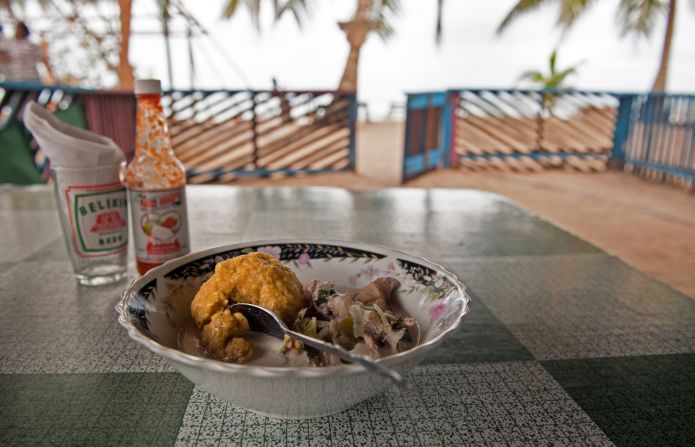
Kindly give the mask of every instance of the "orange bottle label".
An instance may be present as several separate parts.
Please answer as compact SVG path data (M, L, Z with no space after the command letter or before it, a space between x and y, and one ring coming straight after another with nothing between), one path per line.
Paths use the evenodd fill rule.
M155 264L159 264L188 253L190 249L186 202L185 187L179 187L165 190L142 190L129 188L129 196L134 236L136 259L141 262Z

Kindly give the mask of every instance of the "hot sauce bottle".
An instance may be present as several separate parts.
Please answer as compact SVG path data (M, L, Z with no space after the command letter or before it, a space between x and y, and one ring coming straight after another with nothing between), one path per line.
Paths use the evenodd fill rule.
M184 255L190 251L185 189L186 177L184 166L176 157L173 151L165 116L161 103L161 84L159 80L149 79L135 80L135 92L137 103L137 120L135 148L135 155L127 168L126 177L133 228L137 270L141 274L171 259Z

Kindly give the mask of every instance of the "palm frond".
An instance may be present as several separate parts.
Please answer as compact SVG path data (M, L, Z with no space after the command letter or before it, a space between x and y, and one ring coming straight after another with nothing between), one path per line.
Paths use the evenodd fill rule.
M519 76L518 81L530 81L536 83L542 83L545 77L542 72L535 70L530 70L523 73Z
M372 20L376 20L376 28L375 30L382 40L386 40L394 34L395 30L392 21L392 17L396 15L400 12L401 8L400 0L376 0L373 4L373 9L371 13Z
M566 29L572 26L581 15L586 11L589 6L595 2L595 0L564 0L559 2L560 4L560 11L557 20L557 25Z
M519 81L530 81L538 87L544 89L555 89L557 90L567 88L564 84L567 78L571 75L577 72L579 65L575 65L559 71L557 71L557 49L554 49L549 58L549 73L544 73L537 70L532 70L524 72L519 78Z
M547 80L544 87L551 89L559 89L564 87L563 85L567 77L571 75L576 73L578 67L571 67L554 74Z
M653 30L658 19L664 14L668 12L668 1L664 0L620 0L617 15L617 20L621 29L622 36L632 33L645 37L649 36Z
M507 27L508 25L520 16L524 14L532 11L538 8L551 0L519 0L515 6L508 13L498 27L496 31L497 34L501 34Z
M256 28L260 30L260 18L261 0L229 0L229 1L224 8L222 14L224 18L231 18L238 12L239 8L242 4L246 7L253 23Z
M238 8L239 4L239 0L229 0L229 2L224 6L222 14L223 17L228 18L232 17L236 12Z
M435 32L435 41L437 45L440 45L441 43L443 31L442 23L443 13L443 6L444 0L438 0L437 3L436 27Z
M300 28L303 25L304 19L310 15L310 6L308 0L287 0L281 6L279 0L274 0L275 14L275 21L279 20L285 13L291 13Z
M301 26L305 17L309 15L309 6L310 0L286 0L283 2L280 0L272 0L271 4L274 10L275 21L278 21L285 13L289 13L293 15L298 25ZM260 30L261 4L265 2L262 0L229 0L223 11L223 17L230 18L236 14L242 5L246 7L253 23L256 29Z
M556 62L557 56L557 49L554 49L551 54L549 58L549 64L550 72L551 74L555 73Z
M165 20L170 18L169 4L169 0L160 0L156 1L159 13L161 19Z

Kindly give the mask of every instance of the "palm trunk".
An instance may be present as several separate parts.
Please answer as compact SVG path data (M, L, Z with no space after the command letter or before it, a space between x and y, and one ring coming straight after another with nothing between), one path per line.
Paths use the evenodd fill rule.
M536 148L539 152L543 150L543 144L545 128L545 108L538 113L536 117Z
M120 37L118 76L118 82L120 88L128 89L133 87L133 78L132 67L128 60L129 47L129 43L131 31L131 20L132 0L119 0Z
M340 90L355 91L357 90L357 81L359 61L361 46L351 45L346 64L338 89Z
M375 25L373 21L369 20L369 14L372 8L372 4L373 0L358 0L356 12L353 20L349 22L343 22L339 23L340 28L346 33L350 48L344 71L338 89L341 90L356 91L357 89L359 59L361 48L364 43L369 32L373 29Z
M665 91L666 85L671 48L676 14L676 0L670 0L668 13L667 24L658 73L653 85L652 91Z
M540 110L536 117L536 147L538 151L543 151L543 144L545 137L546 120L551 116L551 110L554 100L554 96L551 94L543 93L540 106Z

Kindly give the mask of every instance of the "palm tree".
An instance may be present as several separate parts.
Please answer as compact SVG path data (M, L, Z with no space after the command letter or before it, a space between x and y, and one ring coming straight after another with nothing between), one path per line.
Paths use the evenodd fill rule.
M562 70L558 70L556 66L557 56L557 49L554 49L549 58L549 70L547 74L537 70L530 70L525 72L519 77L519 81L530 81L537 87L546 90L558 90L566 88L565 81L571 75L576 73L578 66L572 66Z
M543 89L541 96L541 108L536 118L537 123L536 142L536 147L541 150L544 137L545 125L545 119L552 114L552 107L557 98L557 92L566 88L565 82L568 77L576 73L577 69L577 65L560 70L556 68L557 54L557 49L554 49L549 58L549 70L547 74L537 70L530 70L523 73L518 80L523 81L529 81L537 87Z
M132 88L133 82L133 70L128 58L129 45L131 32L132 0L118 0L119 14L119 32L118 63L117 67L113 67L118 77L118 85L122 88ZM23 8L27 1L22 0L0 0L0 9L7 11L11 18L16 18L15 7ZM57 9L56 4L47 0L37 0L36 2L42 7L48 7L52 6ZM77 23L81 23L78 16L66 17L66 20ZM96 4L100 0L83 0L81 4ZM72 9L76 15L79 8L79 2L72 2L76 7ZM100 36L90 32L98 41Z
M383 39L387 39L395 32L389 20L389 15L397 13L400 7L399 0L358 0L356 10L352 20L345 22L339 22L339 26L346 34L350 49L343 74L338 87L339 90L356 91L357 85L359 58L362 47L369 33L375 30Z
M653 91L665 91L676 13L676 0L619 0L617 18L623 35L630 34L635 34L646 37L651 35L659 17L665 14L667 18L667 23L658 72L652 88ZM557 25L566 30L570 28L595 0L518 0L516 5L509 11L497 29L498 34L502 32L515 20L520 16L548 3L554 2L559 5L559 13L557 19Z
M369 33L375 32L385 40L395 32L390 18L400 10L400 0L357 0L356 10L351 20L338 23L339 27L345 32L350 48L344 70L338 88L339 90L356 91L357 85L359 58L362 47ZM309 14L309 2L305 0L272 0L276 20L280 19L284 14L292 14L300 27L305 17ZM248 10L256 27L260 29L260 14L263 2L259 0L229 0L222 14L228 18L232 17L242 5Z

